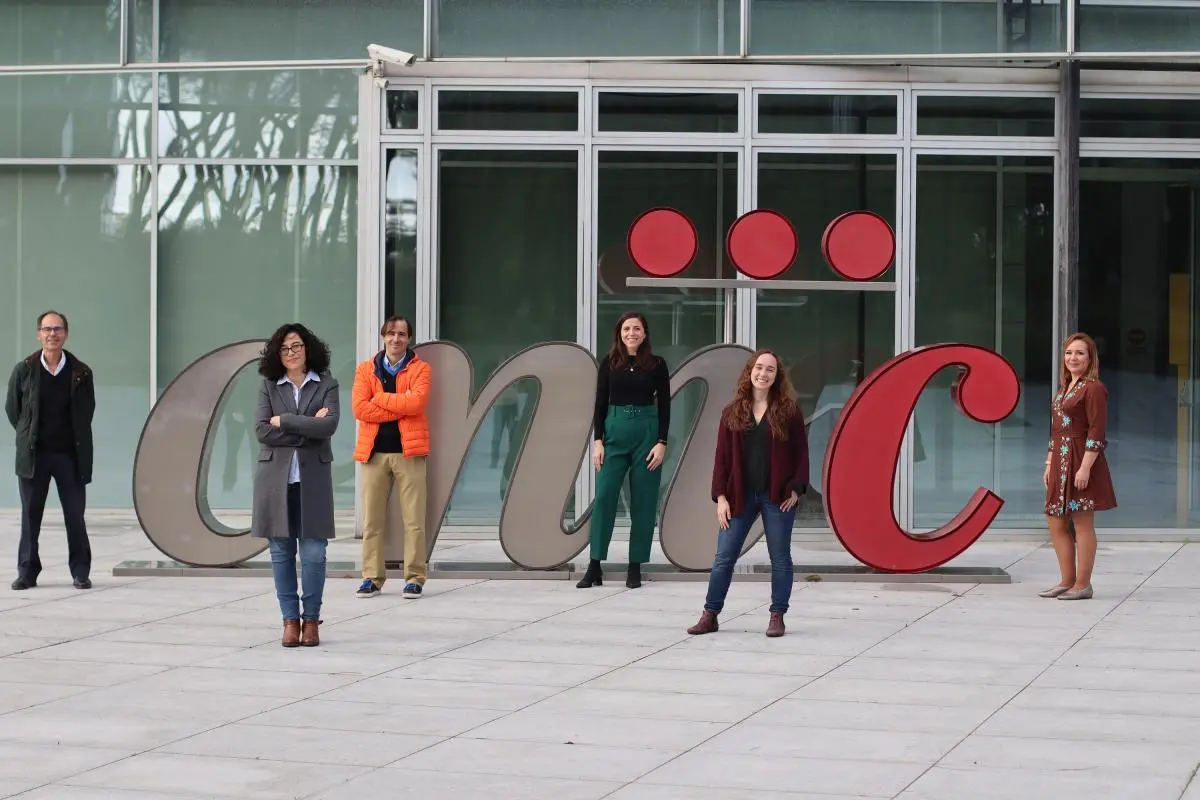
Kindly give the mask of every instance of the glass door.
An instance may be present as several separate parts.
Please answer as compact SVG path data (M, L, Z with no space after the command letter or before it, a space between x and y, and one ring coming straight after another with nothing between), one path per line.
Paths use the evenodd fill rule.
M604 146L594 150L595 166L593 222L596 287L595 355L603 359L612 345L615 323L624 312L634 310L646 315L655 353L663 357L672 373L696 350L725 341L732 326L734 293L719 289L627 287L626 278L644 276L629 256L626 244L629 227L643 212L658 207L674 208L686 214L696 228L698 251L690 266L675 277L698 279L732 278L736 275L725 248L725 234L739 215L741 151L721 148L691 149ZM667 459L661 485L663 494L670 487L683 443L703 399L703 387L694 383L673 397ZM618 508L618 525L628 521L624 496ZM586 471L590 489L594 475L590 469Z
M1122 527L1155 528L1190 527L1200 524L1200 433L1197 339L1197 190L1200 186L1200 160L1192 158L1113 158L1081 159L1079 326L1095 338L1100 351L1101 377L1109 391L1108 456L1120 504L1105 520Z
M900 308L895 286L899 269L894 265L876 282L892 286L888 291L853 290L825 263L821 247L822 235L830 222L845 212L866 210L879 214L899 233L899 150L824 151L766 148L755 150L754 207L777 210L790 220L799 240L799 254L791 267L778 279L829 282L827 286L814 289L756 289L755 347L773 349L783 361L809 424L810 470L811 488L797 518L797 527L827 528L821 491L822 469L828 442L845 403L864 377L898 352Z
M915 248L914 346L956 341L986 347L1002 355L1014 366L1023 387L1019 404L1011 416L997 425L980 425L958 411L950 389L959 372L950 368L938 374L923 392L910 427L913 479L913 521L915 530L934 530L954 517L978 487L989 487L1006 501L993 527L1041 527L1045 497L1039 477L1049 429L1049 407L1054 379L1051 361L1054 319L1054 156L1046 155L919 152L914 155Z

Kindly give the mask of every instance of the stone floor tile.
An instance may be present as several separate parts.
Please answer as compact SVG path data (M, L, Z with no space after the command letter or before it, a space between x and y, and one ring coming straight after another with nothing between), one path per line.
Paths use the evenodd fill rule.
M683 720L730 723L739 721L770 703L769 699L758 697L684 694L665 694L637 691L582 688L568 689L534 706L541 713L582 714L636 718Z
M195 797L236 798L243 800L293 800L345 782L366 772L366 768L262 760L156 753L141 754L61 781L67 785L135 791L161 791Z
M772 757L773 756L691 751L642 778L641 783L754 790L890 797L899 792L919 776L929 766L915 763Z
M576 778L551 778L516 775L464 773L457 770L423 770L403 767L377 770L312 796L310 800L361 800L365 798L387 798L395 796L402 790L412 796L424 798L453 798L459 800L603 800L622 784L616 782L583 780Z
M442 737L361 731L352 732L305 727L286 727L244 724L230 724L160 747L158 752L188 755L246 758L317 765L324 764L341 766L382 767L442 741Z
M953 768L937 766L923 775L910 787L898 796L897 800L990 800L1062 800L1066 798L1085 798L1092 800L1178 800L1183 787L1182 781L1167 777L1094 771L1041 771L1029 769L969 768Z
M951 751L962 739L961 735L950 733L924 733L905 731L839 729L837 718L820 727L784 727L745 722L732 727L708 740L693 752L719 754L723 752L789 758L849 760L868 759L875 761L899 761L927 764L934 763Z
M460 737L439 744L403 759L391 766L396 769L521 776L615 782L619 784L634 780L678 755L679 751L641 747L612 747L578 744L557 744L521 741L470 739Z
M364 679L350 685L327 692L320 699L338 702L385 703L408 706L458 708L475 708L488 710L511 711L528 706L559 692L562 688L492 683L474 683L463 681L446 681L402 677L389 675Z
M540 712L536 707L511 713L461 735L470 738L542 742L556 744L585 744L618 747L649 747L677 751L690 749L726 729L726 723L620 717L578 713L569 714Z
M400 733L424 736L447 737L463 734L505 715L506 711L466 708L422 707L373 703L334 702L317 699L287 705L243 720L247 724L289 727L304 727L352 733L357 731L387 733Z

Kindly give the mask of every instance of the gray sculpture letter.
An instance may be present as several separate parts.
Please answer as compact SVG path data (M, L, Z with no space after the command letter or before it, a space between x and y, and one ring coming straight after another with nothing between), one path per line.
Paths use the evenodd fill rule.
M236 530L218 523L200 492L206 442L215 424L219 404L240 369L257 359L265 341L258 340L235 343L213 351L191 364L170 383L148 416L139 441L133 471L133 498L136 515L149 540L166 556L195 567L216 567L236 565L267 549L265 540L248 538L249 529Z
M707 570L711 568L716 549L717 528L714 505L710 498L711 481L718 426L722 410L730 402L741 370L752 351L742 346L718 345L697 351L681 364L672 377L672 395L676 394L692 381L702 381L706 387L704 399L690 431L686 434L677 469L668 489L659 527L660 543L667 560L684 570ZM756 522L747 538L745 548L752 546L762 534L761 522Z
M510 560L527 569L551 569L569 560L587 545L588 526L585 522L569 532L562 527L563 512L589 442L597 365L588 350L573 343L543 343L524 350L500 365L476 398L472 398L472 366L464 350L449 342L431 342L415 348L433 369L433 387L427 408L432 450L427 463L427 549L431 555L451 497L471 443L492 404L507 387L524 378L534 378L539 383L535 407L506 494L500 520L500 544ZM389 534L386 557L390 561L401 560L403 536ZM394 529L399 522L398 514L389 514L389 527Z

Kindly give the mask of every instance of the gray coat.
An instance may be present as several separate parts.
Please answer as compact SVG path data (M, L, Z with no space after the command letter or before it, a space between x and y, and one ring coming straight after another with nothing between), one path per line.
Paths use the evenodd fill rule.
M317 382L309 381L302 389L298 406L294 401L294 391L291 383L277 384L275 380L264 379L260 388L255 417L255 431L260 447L254 481L251 535L258 538L284 538L288 537L287 487L292 454L297 452L301 479L302 538L331 539L335 537L332 477L333 454L330 441L337 428L340 414L338 384L329 372L323 372ZM313 416L322 408L328 408L328 416L318 419ZM280 427L271 426L270 418L280 416Z

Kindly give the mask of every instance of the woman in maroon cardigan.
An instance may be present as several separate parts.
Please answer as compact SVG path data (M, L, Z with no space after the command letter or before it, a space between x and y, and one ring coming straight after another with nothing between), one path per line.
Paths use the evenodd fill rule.
M772 569L770 619L766 633L770 638L785 635L784 616L788 608L794 576L791 552L791 533L800 497L808 485L808 449L804 417L794 398L793 388L775 353L761 349L748 359L738 380L733 401L723 411L719 428L711 489L720 530L704 610L698 623L687 630L691 634L704 634L718 631L718 619L732 580L733 569L756 517L762 515Z

